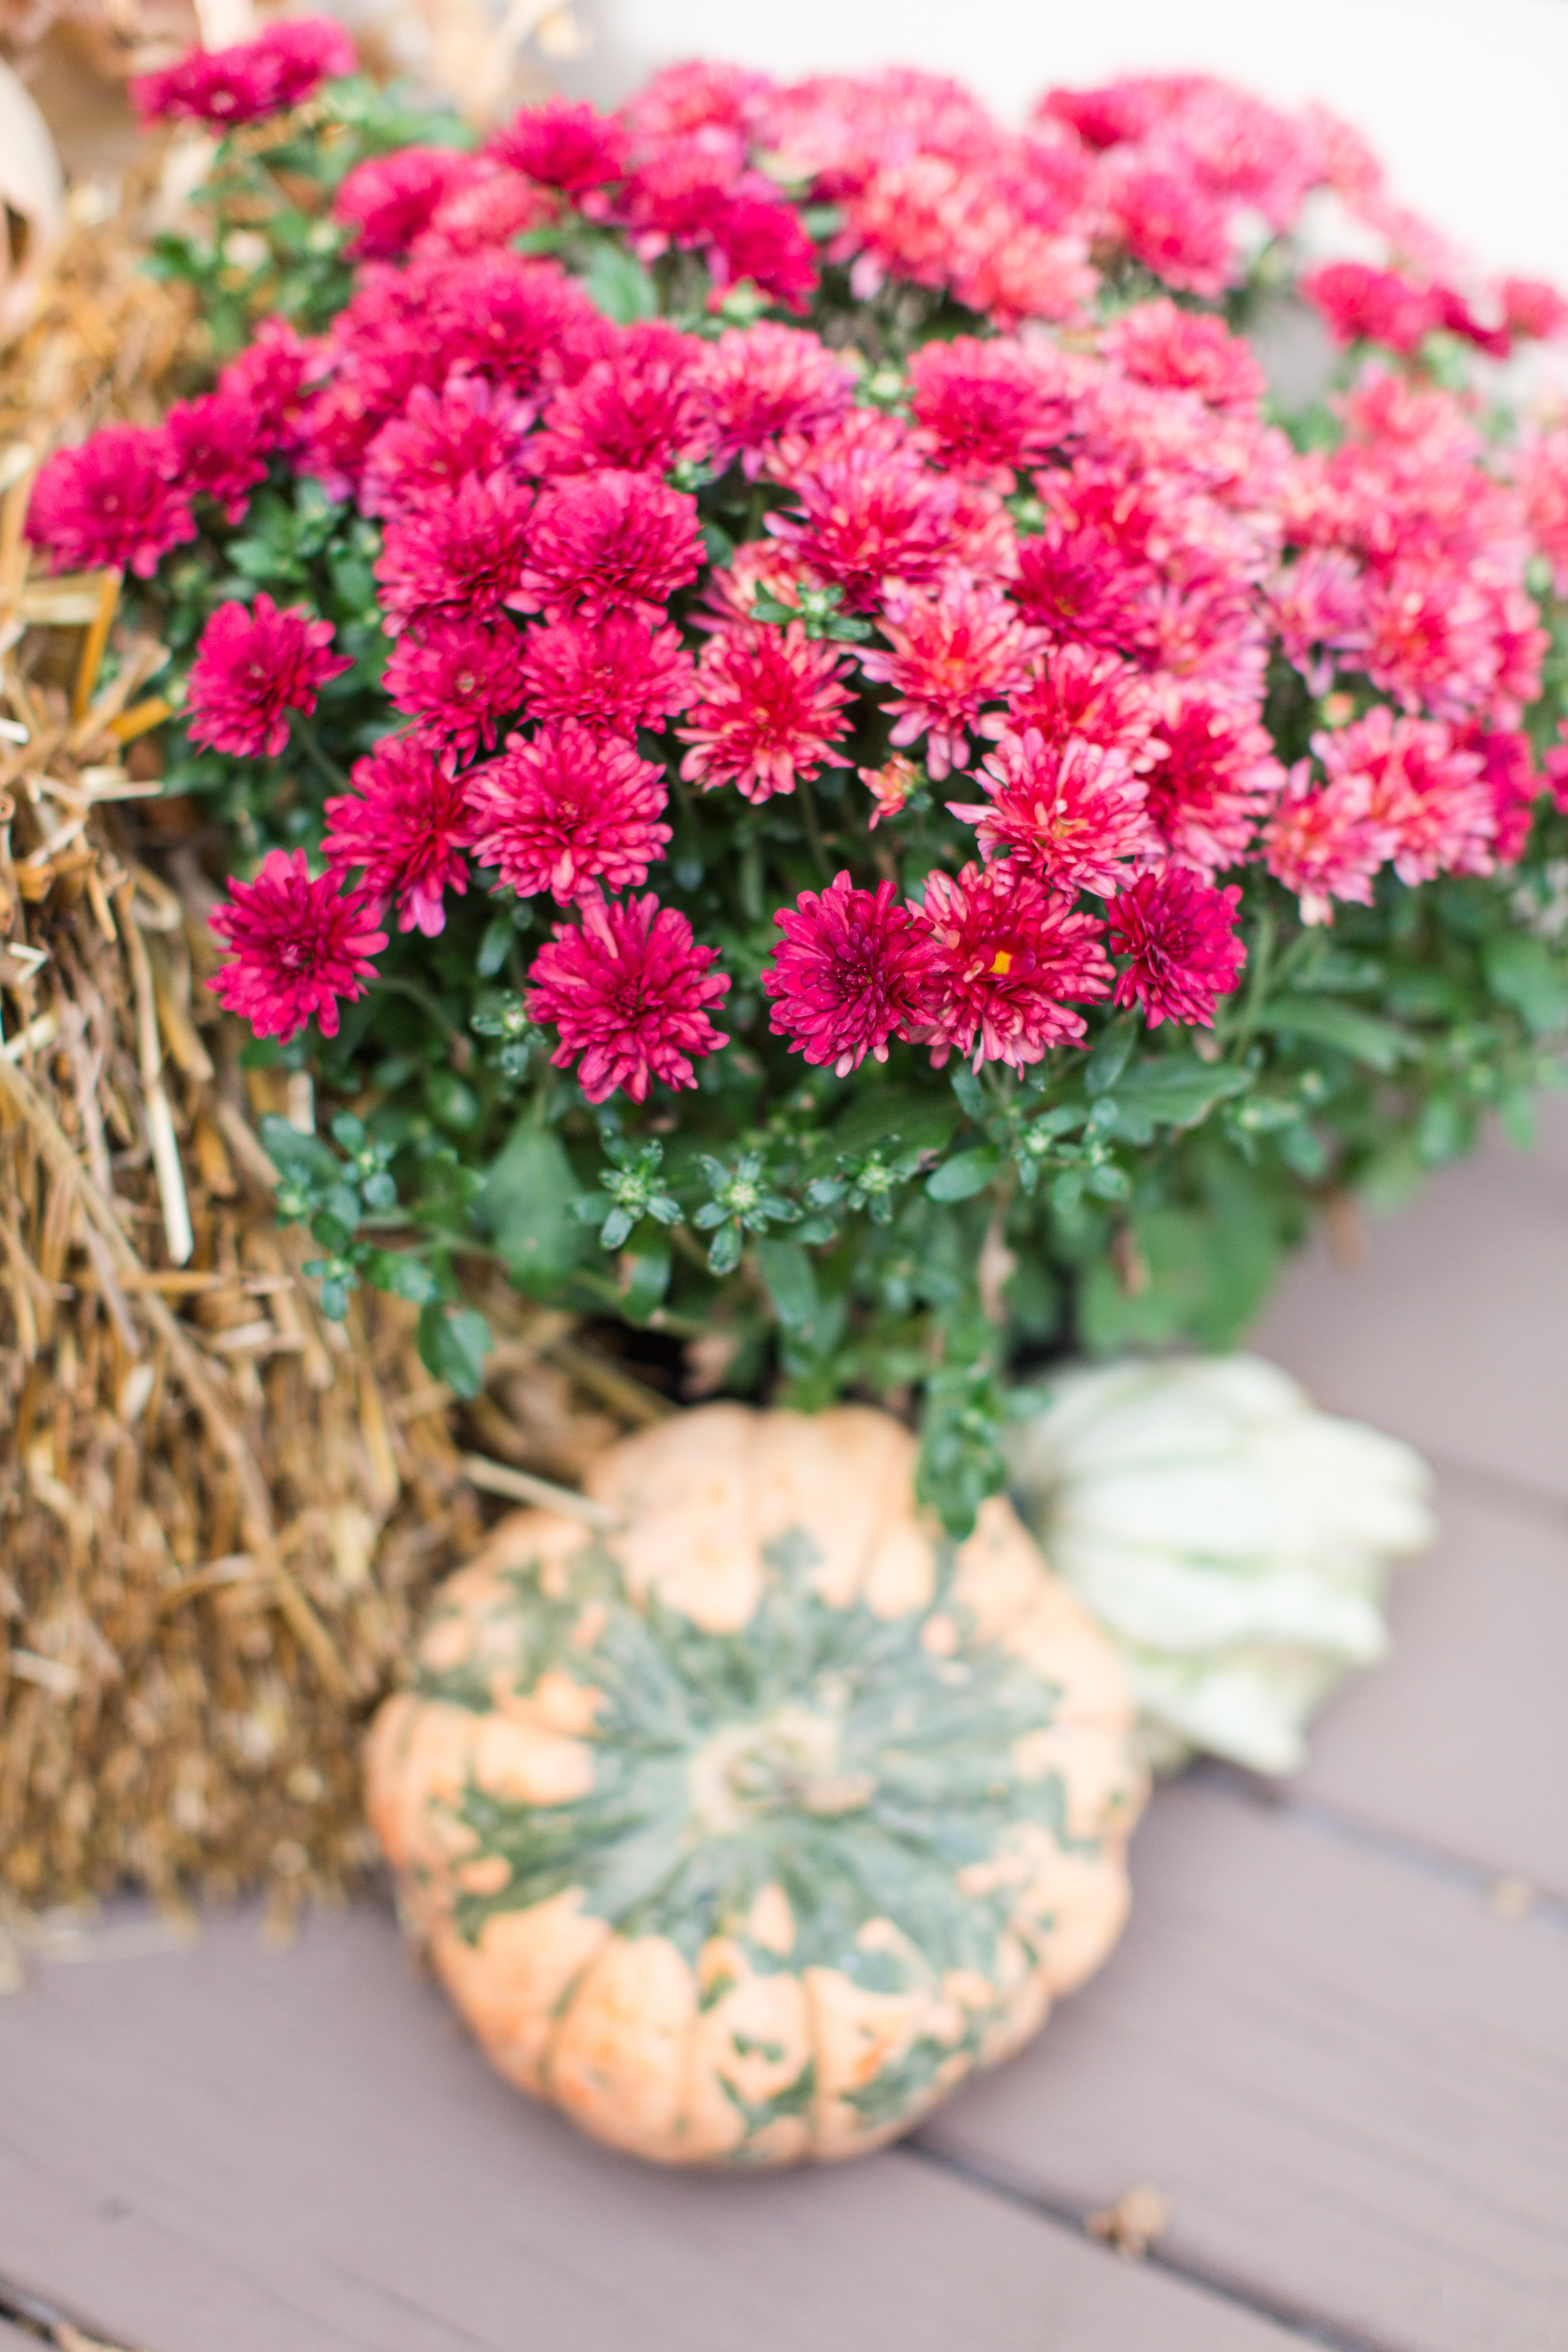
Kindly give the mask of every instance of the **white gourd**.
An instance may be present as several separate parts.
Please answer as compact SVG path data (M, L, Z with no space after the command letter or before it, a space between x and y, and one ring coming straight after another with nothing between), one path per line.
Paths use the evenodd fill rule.
M1209 1359L1133 1360L1066 1369L1043 1390L1040 1407L1015 1427L1009 1462L1016 1498L1052 1565L1116 1642L1131 1675L1149 1759L1161 1769L1175 1769L1197 1749L1272 1774L1290 1772L1303 1761L1306 1721L1351 1669L1373 1664L1388 1646L1384 1599L1391 1565L1432 1541L1431 1474L1413 1449L1357 1423L1320 1412L1294 1381L1261 1359L1240 1354Z

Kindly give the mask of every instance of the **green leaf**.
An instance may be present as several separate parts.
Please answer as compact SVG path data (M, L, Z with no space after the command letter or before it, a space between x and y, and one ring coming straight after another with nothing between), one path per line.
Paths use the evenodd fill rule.
M1489 989L1520 1014L1533 1036L1554 1034L1568 1027L1568 981L1544 941L1523 933L1512 933L1489 940L1483 953L1484 970Z
M1131 1021L1112 1023L1100 1040L1084 1069L1085 1090L1091 1099L1110 1092L1121 1076L1130 1058L1136 1038L1135 1027Z
M510 913L504 912L491 918L481 938L476 959L476 969L481 978L491 979L505 967L514 935L514 927Z
M329 1147L313 1134L304 1134L279 1115L266 1114L258 1123L258 1135L264 1150L280 1173L310 1179L325 1188L335 1184L341 1173L341 1164Z
M900 1150L941 1150L957 1124L958 1111L950 1093L920 1094L909 1088L865 1088L854 1097L830 1130L834 1148L846 1155L861 1153L874 1147L891 1148L895 1139Z
M1269 1004L1258 1024L1263 1030L1323 1044L1379 1072L1389 1073L1415 1050L1406 1033L1392 1023L1336 999L1287 995Z
M1000 1165L1000 1153L992 1146L982 1146L962 1152L938 1168L928 1180L925 1189L929 1197L940 1202L953 1203L968 1199L984 1189L994 1176Z
M779 1320L789 1330L808 1328L817 1313L819 1299L814 1265L806 1250L796 1242L762 1239L755 1244L755 1258Z
M565 1279L583 1254L588 1236L573 1206L583 1190L558 1138L528 1117L521 1122L490 1169L476 1202L476 1213L490 1234L512 1280L534 1296L546 1296Z
M606 241L596 246L583 278L584 288L601 312L618 324L627 325L657 316L658 306L658 289L652 277L634 255L617 244Z
M644 1324L664 1300L668 1288L671 1271L671 1252L668 1245L655 1242L635 1255L622 1260L623 1286L621 1296L621 1310L628 1321Z
M435 1379L445 1382L458 1396L475 1396L481 1383L484 1360L494 1341L485 1317L470 1309L451 1309L438 1300L423 1307L418 1319L417 1340L421 1360Z
M431 1268L421 1259L401 1252L374 1252L365 1267L366 1274L377 1286L411 1303L424 1307L440 1298L439 1285Z
M738 1223L732 1220L720 1226L710 1247L708 1264L711 1273L720 1277L731 1274L739 1264L742 1252L742 1233ZM700 1213L698 1223L704 1222Z
M1116 1081L1113 1092L1100 1095L1092 1121L1096 1130L1137 1144L1148 1143L1158 1126L1188 1127L1196 1125L1219 1101L1247 1090L1251 1082L1249 1074L1234 1066L1204 1063L1186 1054L1174 1053L1129 1066Z

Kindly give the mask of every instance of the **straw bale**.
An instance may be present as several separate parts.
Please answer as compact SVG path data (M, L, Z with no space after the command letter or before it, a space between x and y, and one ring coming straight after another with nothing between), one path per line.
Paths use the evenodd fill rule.
M369 1863L356 1767L359 1727L399 1670L424 1593L475 1541L507 1475L571 1486L595 1450L656 1400L584 1348L567 1323L494 1286L482 1300L502 1334L485 1396L461 1410L419 1363L409 1309L376 1295L357 1299L345 1327L323 1320L301 1269L315 1245L272 1219L270 1168L256 1130L262 1111L298 1112L281 1074L241 1068L241 1034L202 984L216 961L194 805L159 796L155 744L163 651L121 621L116 576L29 577L22 523L37 452L110 415L149 416L202 371L201 334L179 295L134 274L135 239L122 223L78 220L36 319L0 359L0 1944L14 1956L42 1907L79 1902L131 1880L174 1907L189 1893L266 1885L279 1931L309 1895L335 1895Z

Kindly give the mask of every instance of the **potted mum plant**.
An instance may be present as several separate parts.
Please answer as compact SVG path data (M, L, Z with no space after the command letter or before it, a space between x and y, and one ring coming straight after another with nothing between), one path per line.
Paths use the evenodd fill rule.
M415 1301L430 1370L461 1393L479 1382L488 1336L470 1274L488 1256L528 1293L616 1326L627 1354L698 1392L890 1402L920 1420L921 1492L957 1532L1001 1481L1008 1377L1061 1349L1232 1340L1325 1199L1393 1195L1469 1143L1493 1109L1521 1139L1568 1024L1568 837L1559 734L1568 559L1568 436L1510 418L1497 362L1568 320L1551 289L1471 279L1391 201L1363 147L1326 115L1287 116L1198 76L1048 93L1022 131L1003 131L957 87L910 73L784 85L722 66L667 71L615 116L552 102L484 140L359 79L337 28L296 21L140 84L142 112L218 134L195 226L165 236L155 266L195 283L212 329L215 378L153 427L110 426L42 466L26 527L56 569L115 568L168 650L162 774L201 830L226 960L212 984L255 1033L247 1055L312 1076L319 1132L269 1124L281 1213L310 1223L329 1313L365 1281ZM1324 394L1293 411L1271 393L1247 331L1283 304L1313 306L1342 352ZM1331 200L1386 247L1386 267L1314 257L1313 224Z

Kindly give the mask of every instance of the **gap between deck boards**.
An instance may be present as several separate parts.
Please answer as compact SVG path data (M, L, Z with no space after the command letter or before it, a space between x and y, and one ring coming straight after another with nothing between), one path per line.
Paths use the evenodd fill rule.
M1182 2281L1227 2305L1270 2323L1328 2352L1412 2352L1412 2347L1379 2336L1344 2330L1292 2301L1272 2297L1213 2266L1172 2253L1157 2242L1139 2259L1152 2270ZM1062 2200L1052 2199L1010 2177L1005 2168L991 2168L973 2158L961 2158L930 2144L919 2133L903 2144L910 2154L984 2192L1087 2237L1088 2212ZM1108 2247L1101 2250L1105 2259L1114 2262L1127 2259Z

